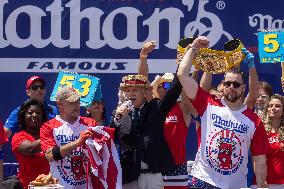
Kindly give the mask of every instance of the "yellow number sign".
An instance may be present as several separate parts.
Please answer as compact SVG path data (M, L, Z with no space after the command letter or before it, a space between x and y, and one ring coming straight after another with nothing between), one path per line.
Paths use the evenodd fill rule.
M269 53L274 53L279 50L280 45L278 41L275 39L278 39L278 34L266 34L268 35L264 35L264 44L266 45L270 45L271 43L271 48L268 46L264 47L264 51L268 52Z
M60 72L57 78L57 80L53 91L51 97L51 101L56 101L55 97L57 92L61 88L66 86L71 87L73 87L80 95L81 96L80 101L83 106L86 106L90 104L95 99L99 100L100 98L101 100L101 88L99 83L99 79L95 77L89 75L81 74L66 72Z
M283 46L284 37L284 33L279 31L265 31L263 32L259 32L258 34L259 50L260 62L263 63L268 63L283 62L284 49Z

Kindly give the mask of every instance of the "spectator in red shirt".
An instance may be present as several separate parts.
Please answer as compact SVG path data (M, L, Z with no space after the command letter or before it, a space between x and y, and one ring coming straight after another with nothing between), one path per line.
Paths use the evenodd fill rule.
M46 121L46 115L44 111L44 106L36 100L27 100L21 107L19 112L18 119L19 127L20 131L13 136L12 141L12 150L16 158L19 163L19 170L18 177L23 185L24 189L27 189L30 182L36 179L39 174L49 174L49 164L45 157L44 153L42 151L40 143L40 128L42 124Z
M284 188L284 96L276 94L271 97L265 110L264 111L263 121L266 129L269 142L270 146L270 150L267 156L267 178L266 180L269 188L276 189Z
M4 131L3 123L0 120L0 182L3 181L3 155L2 148L3 144L7 142L8 141Z

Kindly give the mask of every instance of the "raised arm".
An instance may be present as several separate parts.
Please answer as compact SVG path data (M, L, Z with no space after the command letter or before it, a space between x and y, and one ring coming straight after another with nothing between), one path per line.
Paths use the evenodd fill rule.
M201 88L205 91L209 92L211 90L212 86L212 73L204 72L202 75L200 82L200 84L199 84Z
M168 90L161 102L159 106L159 110L162 112L162 116L164 117L168 116L167 115L175 104L176 104L176 102L181 93L182 89L181 83L179 81L177 77L176 72L174 75L174 79L173 79L171 88Z
M198 51L201 47L202 48L208 47L209 41L206 37L202 36L201 36L194 40L194 41L191 48L186 52L179 66L179 68L177 74L179 80L186 94L190 99L194 100L196 96L198 88L198 83L191 77L189 75L192 64L192 59L193 61L194 56Z
M140 61L138 67L138 74L140 75L144 75L142 76L148 77L149 70L147 62L147 58L149 53L153 51L153 50L156 46L156 41L152 41L154 40L147 42L145 44L144 43L140 52Z
M244 102L249 108L253 109L254 106L258 97L259 91L259 81L257 73L254 62L254 55L247 50L248 49L243 48L242 50L246 57L245 58L244 63L246 63L248 65L249 69L249 91L246 97Z
M249 71L249 90L244 102L249 108L253 109L257 99L259 92L259 81L258 76L256 70L256 68L250 68Z
M199 71L195 69L194 70L192 73L191 77L195 79L197 81L198 81Z
M207 72L203 72L201 79L199 83L199 85L204 91L209 92L211 90L212 86L212 73ZM198 80L198 75L199 71L198 70L194 70L192 74L192 76L197 82Z

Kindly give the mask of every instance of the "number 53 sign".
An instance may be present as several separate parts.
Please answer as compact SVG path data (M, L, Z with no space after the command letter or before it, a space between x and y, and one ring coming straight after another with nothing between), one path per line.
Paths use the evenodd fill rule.
M101 86L99 82L99 78L94 77L89 75L81 74L66 72L61 71L58 75L53 91L50 98L51 101L56 101L56 94L60 88L65 87L65 86L72 87L78 92L81 97L80 102L82 106L87 106L91 104L93 100L101 100L102 96L101 90Z
M260 62L263 63L267 63L284 62L284 56L283 58L284 52L284 46L283 48L284 42L284 32L278 31L267 31L263 32L259 32L258 34L259 50Z

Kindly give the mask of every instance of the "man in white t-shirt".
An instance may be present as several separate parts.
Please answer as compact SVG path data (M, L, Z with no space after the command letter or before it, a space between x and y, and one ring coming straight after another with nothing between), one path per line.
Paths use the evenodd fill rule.
M67 189L81 189L92 188L90 180L86 174L88 172L87 167L87 157L83 150L82 146L88 138L91 138L93 134L87 127L98 125L93 119L79 116L80 112L80 95L72 88L66 87L59 90L56 96L57 103L60 113L55 118L44 123L40 130L40 137L41 147L44 152L47 159L50 163L50 172L55 178L59 179L59 184L63 185Z
M178 77L187 95L198 112L201 118L201 142L191 174L196 178L196 181L200 183L199 188L218 188L227 189L244 188L248 185L246 176L247 172L248 152L251 149L253 157L256 180L258 187L265 187L266 174L267 170L266 163L266 154L268 151L269 145L264 127L259 117L243 103L243 97L245 90L244 75L239 69L234 68L225 73L224 78L224 97L220 99L216 99L212 96L200 88L195 80L189 77L189 73L194 55L198 52L200 48L208 47L209 42L206 37L200 36L193 43L193 47L187 51L179 67L178 73Z

